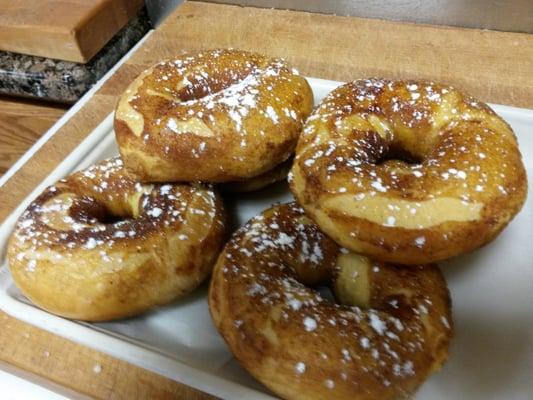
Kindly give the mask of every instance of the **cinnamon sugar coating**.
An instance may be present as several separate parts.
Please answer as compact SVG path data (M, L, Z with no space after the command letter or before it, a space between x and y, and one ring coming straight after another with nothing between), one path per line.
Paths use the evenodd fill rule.
M298 143L295 162L291 171L291 189L301 205L328 235L347 248L385 261L412 264L433 262L466 253L491 241L520 210L526 198L527 186L526 174L515 135L510 127L485 104L451 87L424 81L394 81L382 79L367 79L345 84L330 93L308 119Z
M313 96L307 81L281 59L273 59L262 55L239 50L219 49L184 55L171 60L162 61L141 74L128 88L119 100L115 116L115 131L121 154L126 166L144 181L158 182L187 181L222 182L241 180L263 174L287 159L293 153L304 121L312 110Z
M125 170L119 158L113 158L73 174L49 187L33 201L19 219L8 244L8 257L10 270L17 285L30 300L48 311L70 318L94 321L115 319L141 313L155 306L167 303L191 291L208 277L222 243L224 232L224 212L220 197L210 188L199 184L163 185L142 185Z
M295 202L272 207L251 220L234 234L219 257L214 270L209 293L209 306L215 325L242 366L277 395L289 399L394 399L408 397L446 360L452 331L450 299L446 284L438 268L432 265L407 268L374 261L341 248L314 224ZM320 285L329 285L338 300L333 302L313 288Z

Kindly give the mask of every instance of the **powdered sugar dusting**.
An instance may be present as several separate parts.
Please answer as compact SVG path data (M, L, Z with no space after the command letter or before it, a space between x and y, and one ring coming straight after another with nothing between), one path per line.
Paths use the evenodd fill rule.
M223 305L220 309L229 312L229 316L220 315L222 321L239 318L248 329L239 328L238 335L229 340L230 346L233 340L244 341L255 341L286 355L290 370L298 380L322 378L323 389L336 390L351 388L362 379L377 379L385 388L414 375L420 354L433 351L435 338L448 331L442 318L437 327L433 322L441 317L434 308L434 304L442 304L438 291L422 295L419 291L424 284L409 286L412 296L403 296L403 278L390 279L399 271L384 263L371 263L369 272L377 281L387 275L391 285L398 284L398 296L391 295L388 287L386 296L381 300L378 288L373 294L380 309L358 307L334 303L331 299L302 283L302 276L324 276L313 284L332 283L333 289L340 274L334 273L329 268L343 268L336 263L337 257L346 253L315 227L296 203L286 205L275 206L251 220L234 235L228 244L222 257L223 263L215 271L212 284L213 295L218 296L223 292L232 292L229 308ZM431 336L425 326L426 320L431 321ZM295 343L301 344L303 348L312 350L300 352ZM288 332L295 337L294 341L287 339ZM321 259L315 264L313 255Z
M501 196L523 192L524 173L515 144L505 139L513 132L488 106L451 87L427 81L398 81L383 79L360 79L338 87L326 96L307 119L299 141L292 182L297 198L310 211L324 213L324 228L333 236L340 215L354 217L343 221L343 235L352 235L350 240L368 242L396 253L398 258L410 252L422 260L450 245L450 240L460 240L464 232L462 227L454 228L443 242L438 235L430 235L426 230L451 221L483 221L482 210ZM375 224L369 233L365 223ZM504 220L511 210L507 209L501 216ZM401 229L407 230L397 235L391 234ZM509 176L518 176L519 184Z
M317 324L316 320L310 317L305 317L303 321L304 326L306 331L311 332L317 329Z
M13 260L25 266L28 271L34 272L43 261L63 262L76 264L77 257L81 257L82 261L87 258L86 254L77 254L78 249L96 254L105 269L119 268L123 260L123 247L120 243L137 240L155 232L167 235L179 233L180 239L187 240L189 236L178 232L184 228L189 211L204 216L206 224L215 224L215 193L211 189L198 185L162 185L140 184L124 171L122 160L115 158L103 161L87 169L74 174L46 189L24 212L21 216L14 233L15 243L19 250ZM112 215L112 210L117 209L130 210L130 215Z
M302 374L306 371L306 367L305 363L301 362L298 362L295 366L295 370L298 374Z

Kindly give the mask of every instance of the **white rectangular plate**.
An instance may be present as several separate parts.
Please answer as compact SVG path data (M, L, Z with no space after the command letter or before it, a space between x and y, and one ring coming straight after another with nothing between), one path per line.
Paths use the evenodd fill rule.
M522 211L503 233L491 244L470 254L442 264L452 295L456 330L449 361L441 371L430 378L417 394L417 399L442 399L457 398L480 399L533 399L533 256L529 253L533 238L533 200L528 200ZM206 286L181 301L142 316L115 322L92 324L67 320L50 314L30 304L13 284L5 260L5 248L16 219L34 197L50 184L74 171L88 166L99 160L118 154L112 128L112 115L109 115L22 203L0 228L0 307L12 316L80 343L222 398L270 398L271 394L245 372L237 363L211 323L206 298ZM494 110L510 123L518 137L529 177L533 176L533 111L495 105ZM228 207L241 224L276 201L289 201L292 197L284 185L275 185L265 190L242 196ZM341 83L309 78L317 102Z

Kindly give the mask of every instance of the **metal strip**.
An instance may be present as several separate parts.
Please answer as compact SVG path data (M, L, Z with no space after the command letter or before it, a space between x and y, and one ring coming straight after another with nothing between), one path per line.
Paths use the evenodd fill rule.
M533 0L372 0L245 0L206 0L208 2L267 8L286 9L347 16L352 16L430 24L515 32L533 33Z

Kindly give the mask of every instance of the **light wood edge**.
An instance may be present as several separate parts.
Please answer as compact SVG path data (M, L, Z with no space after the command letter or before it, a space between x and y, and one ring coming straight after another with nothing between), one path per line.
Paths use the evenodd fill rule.
M79 56L78 60L71 60L78 62L85 63L92 59L115 35L139 12L144 5L144 0L130 0L118 3L113 0L107 0L99 5L94 11L79 22L75 28L74 33L79 51ZM95 27L98 27L98 36L101 40L95 40L94 35Z
M175 398L197 400L210 399L214 397L136 366L60 337L25 323L0 312L0 353L2 361L75 392L98 399L166 399ZM16 350L10 352L10 348Z

